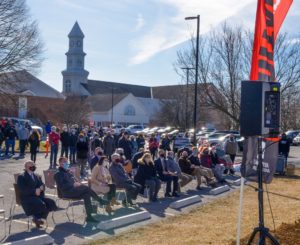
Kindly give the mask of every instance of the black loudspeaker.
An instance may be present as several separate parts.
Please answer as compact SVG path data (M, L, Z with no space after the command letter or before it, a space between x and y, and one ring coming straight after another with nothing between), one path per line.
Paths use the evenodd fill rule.
M279 133L280 121L280 83L276 82L250 81L242 81L241 88L241 103L240 126L241 136L258 136L275 135Z

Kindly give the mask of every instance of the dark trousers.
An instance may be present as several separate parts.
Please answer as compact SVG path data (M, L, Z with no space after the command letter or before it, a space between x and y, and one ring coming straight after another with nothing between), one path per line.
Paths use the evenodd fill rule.
M126 191L126 194L129 201L132 200L136 200L138 194L141 188L142 188L141 185L138 184L132 181L128 181L123 184L123 185Z
M229 154L231 160L234 165L234 163L235 159L236 155L237 154Z
M173 181L173 193L174 193L178 192L178 176L164 175L160 177L161 181L166 182L166 194L169 193L171 193L171 187Z
M151 179L146 179L145 181L145 185L149 187L149 199L150 201L156 198L157 198L158 193L161 187L161 183L159 179L158 178L155 178Z
M116 185L114 184L110 184L108 185L110 189L108 193L107 194L107 199L109 202L113 199L112 198L116 197Z
M31 157L30 157L33 162L35 163L36 161L36 157L37 153L35 152L31 152Z
M13 140L9 139L7 139L5 143L6 147L6 149L5 154L8 155L10 146L12 147L12 154L14 155L15 142L14 138Z
M69 147L70 151L69 157L70 163L71 164L75 164L76 162L75 158L76 154L76 147L72 146Z
M63 146L62 144L61 151L61 155L59 156L63 157L65 155L66 158L68 158L69 151L69 147L67 146Z
M44 198L37 197L33 197L29 199L31 200L25 200L25 202L21 204L27 203L26 204L27 206L29 205L32 212L30 212L26 215L33 215L34 218L39 219L46 219L50 211L54 211L58 209L57 208L55 201L51 199L43 197Z
M74 188L72 192L73 193L67 193L62 195L66 198L73 199L83 199L84 201L85 209L88 217L91 216L93 210L91 200L91 198L99 202L101 199L98 195L87 186L82 185L78 187L76 187Z
M54 144L52 145L51 146L50 161L50 168L55 168L57 165L57 157L58 149L58 145Z
M28 140L21 140L19 141L20 155L23 156L25 155L25 149L27 141Z
M157 158L156 157L156 155L157 149L150 149L150 152L153 159Z

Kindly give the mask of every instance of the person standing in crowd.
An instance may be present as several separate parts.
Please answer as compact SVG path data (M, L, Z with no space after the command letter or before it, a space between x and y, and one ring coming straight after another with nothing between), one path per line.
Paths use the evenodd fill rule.
M140 133L136 139L137 145L138 145L138 149L146 147L145 146L145 139L142 133Z
M24 125L20 124L20 126L19 126L17 131L19 142L19 147L20 151L19 155L20 159L22 156L24 159L25 153L25 149L28 142L29 132L29 131Z
M171 150L170 146L171 142L171 140L167 134L163 134L162 137L161 146L160 144L160 149L163 149L165 151L169 151Z
M33 216L33 221L38 229L44 224L43 219L47 219L49 212L57 210L56 202L51 199L45 197L45 186L40 177L35 174L36 167L33 161L27 161L24 165L24 173L18 176L17 185L20 191L21 204L24 211L27 216Z
M142 193L144 192L144 188L148 187L149 189L149 202L156 202L158 193L161 187L161 183L158 177L157 171L150 153L146 152L148 153L144 153L144 154L138 161L139 166L137 172L134 179L136 183L140 184L142 187L140 191Z
M77 129L73 128L71 129L71 133L69 137L69 148L70 152L69 156L70 162L71 165L75 165L76 163L76 147L78 139L78 134L77 136L76 130Z
M286 134L284 132L281 136L281 138L279 142L279 154L284 156L286 158L286 162L287 161L290 149L290 140L288 139Z
M110 130L108 131L107 132L105 138L104 136L103 144L104 154L108 156L110 157L108 158L110 158L112 154L113 154L115 150L115 146L114 137L111 132Z
M231 159L233 164L234 164L236 155L238 151L238 144L233 134L231 134L229 138L225 143L224 147L225 153L229 155Z
M9 152L9 148L11 147L12 149L11 154L14 155L15 153L15 142L18 136L14 126L12 122L10 121L6 126L4 133L5 137L5 141L6 147L5 155L8 156Z
M119 148L122 148L124 152L124 154L127 160L131 160L132 155L130 142L129 140L129 136L127 132L124 132L122 137L119 140Z
M96 193L99 195L101 194L105 194L107 195L107 199L109 203L106 207L106 211L109 213L113 212L112 211L112 206L115 205L119 205L119 204L116 199L116 185L112 183L112 179L110 173L108 169L109 165L109 161L107 157L103 156L101 156L98 162L92 170L91 181L91 189Z
M48 136L51 132L52 130L52 125L50 121L48 121L45 126L45 131Z
M94 135L94 136L91 142L91 150L94 151L95 151L95 149L99 147L103 149L104 145L103 147L103 143L101 139L100 138L99 134L95 132Z
M197 185L196 189L199 190L201 189L201 176L205 177L207 181L207 184L213 187L217 186L216 185L216 181L213 174L211 170L210 171L205 168L202 168L198 166L192 165L190 161L188 159L188 153L185 151L183 151L180 157L178 162L181 169L183 173L194 176L197 178Z
M139 149L138 146L136 139L134 135L131 135L130 137L130 141L131 155L133 156L138 150Z
M175 156L173 151L168 151L167 160L167 169L171 172L175 174L179 177L179 189L180 189L185 186L193 180L193 176L186 174L182 172L179 165L176 161L174 157Z
M119 141L120 139L123 135L125 131L125 128L121 128L120 131L120 132L118 135L115 131L114 137L115 143L115 148L118 148L119 146Z
M151 134L151 136L149 140L149 149L153 159L155 159L156 155L159 145L159 141L156 139L155 134Z
M5 140L5 137L3 132L4 130L1 124L0 126L0 157L2 157L2 145Z
M115 183L118 189L119 188L124 188L126 191L127 201L127 203L125 198L122 202L126 207L128 204L133 206L137 197L137 196L141 189L141 186L133 181L128 175L120 162L120 155L116 153L115 152L112 156L112 162L109 169L114 184Z
M51 129L51 131L49 135L49 142L51 147L50 158L50 169L55 169L57 165L57 156L59 143L60 137L59 133L57 133L57 128L54 126L52 126Z
M85 170L88 158L88 153L89 149L87 140L83 133L81 133L80 132L79 137L76 147L77 157L77 163L80 167L80 172L81 178L84 178L86 174L86 172Z
M90 164L90 168L92 172L93 169L98 163L100 159L103 155L103 151L102 151L101 147L97 147L96 149L95 147L94 153L94 157L91 159Z
M156 170L158 173L159 177L161 181L166 182L166 188L165 197L179 197L178 192L179 191L178 184L178 178L177 173L173 172L170 171L167 164L165 152L164 150L160 149L159 152L159 158L154 161ZM173 183L173 192L171 189L172 181ZM172 195L171 193L172 191Z
M63 127L63 131L60 135L61 147L61 153L60 155L61 157L64 156L67 158L68 158L69 152L70 138L70 134L68 130L67 126L65 126Z
M73 199L83 199L87 217L86 218L86 222L99 222L93 218L92 214L93 210L91 202L91 198L99 202L99 205L107 205L108 202L99 197L93 190L77 181L74 176L69 170L70 165L67 158L61 157L59 160L59 167L58 171L54 176L57 186L58 190L64 198Z
M28 141L30 145L31 160L35 163L36 161L37 150L40 144L40 137L36 129L34 129L29 137Z

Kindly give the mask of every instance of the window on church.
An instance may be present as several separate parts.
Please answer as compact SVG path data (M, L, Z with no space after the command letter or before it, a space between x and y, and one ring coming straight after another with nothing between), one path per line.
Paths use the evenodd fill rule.
M71 91L71 81L70 80L66 80L65 83L65 91L66 93L70 93Z
M135 113L135 108L131 105L127 105L124 110L124 115L129 116L135 116L136 112Z

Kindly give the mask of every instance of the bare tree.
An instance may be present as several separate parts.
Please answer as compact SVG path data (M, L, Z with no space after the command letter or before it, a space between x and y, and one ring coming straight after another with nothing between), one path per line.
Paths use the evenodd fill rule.
M60 117L60 122L68 125L77 124L85 124L88 122L88 118L91 111L90 105L88 102L86 97L76 96L70 96L65 99L61 109L58 112L58 113Z
M222 112L227 115L231 122L231 128L239 129L240 101L240 81L249 79L251 61L253 38L253 33L240 27L234 27L230 26L225 22L221 27L215 30L208 35L202 36L200 40L199 72L199 80L204 86L205 90L200 98L205 98L205 102L212 107ZM289 94L298 88L300 81L299 77L300 75L300 47L298 39L291 40L286 34L280 34L277 39L274 54L277 81L282 84L282 98L286 97L295 98ZM177 59L174 65L176 70L182 77L186 76L178 69L183 66L190 66L195 67L195 38L192 37L190 45L187 49L178 51ZM286 104L286 100L281 100Z
M3 75L13 71L26 70L34 72L39 68L43 59L42 57L43 49L43 44L40 38L38 27L36 21L32 20L29 14L29 11L27 6L25 0L1 0L0 3L0 73L2 73L0 81L0 95L8 94L12 87L17 86L22 82L20 81L10 82L9 76Z

